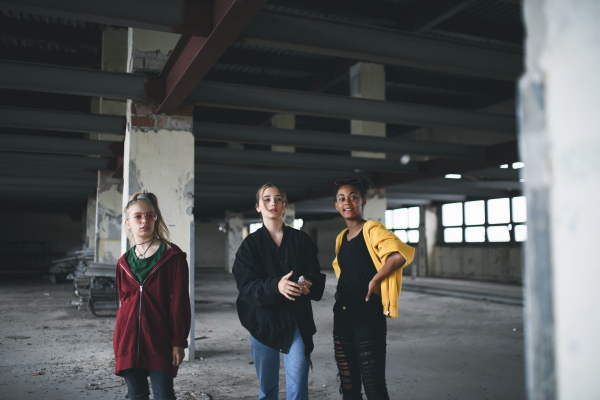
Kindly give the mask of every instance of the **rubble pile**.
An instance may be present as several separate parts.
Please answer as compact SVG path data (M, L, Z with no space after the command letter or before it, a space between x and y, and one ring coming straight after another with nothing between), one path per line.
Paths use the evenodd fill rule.
M73 280L77 277L83 275L85 267L87 266L89 262L93 261L95 250L94 248L82 247L82 249L77 249L68 251L65 258L58 259L51 262L52 265L48 271L50 280L53 284L64 280Z

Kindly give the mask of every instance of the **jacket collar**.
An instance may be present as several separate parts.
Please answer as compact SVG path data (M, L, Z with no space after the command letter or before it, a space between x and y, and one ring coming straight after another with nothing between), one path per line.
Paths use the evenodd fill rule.
M176 245L170 242L170 247L166 247L164 252L160 259L155 264L158 265L165 261L168 258L173 256L177 254L184 254L182 250ZM127 261L127 257L125 252L117 263L122 265L131 273L132 273L131 269Z
M271 246L277 248L277 246L271 237L271 236L267 228L263 225L258 231L261 239L267 243ZM290 232L291 228L283 223L283 237L279 248L282 249L286 247L289 240Z

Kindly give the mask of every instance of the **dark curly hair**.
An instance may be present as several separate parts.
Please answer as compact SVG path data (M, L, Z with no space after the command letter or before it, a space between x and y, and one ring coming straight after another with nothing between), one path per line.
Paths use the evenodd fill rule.
M363 198L366 197L368 189L370 188L370 181L362 176L357 176L353 177L345 177L339 180L334 181L334 198L337 198L337 195L340 188L345 185L350 185L356 188L356 189Z

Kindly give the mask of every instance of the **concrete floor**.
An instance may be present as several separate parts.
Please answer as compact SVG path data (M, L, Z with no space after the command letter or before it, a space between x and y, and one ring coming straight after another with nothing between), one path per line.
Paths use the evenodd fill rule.
M400 317L388 321L388 347L387 378L391 399L437 400L442 399L481 400L489 399L514 400L524 399L524 381L522 308L517 306L404 291L401 296ZM114 364L112 346L114 318L97 318L87 311L79 310L67 305L73 298L71 283L54 285L44 280L3 280L0 284L0 400L51 399L123 399L127 390L122 379L113 375ZM197 359L184 364L175 382L178 399L246 400L257 398L257 381L250 356L248 334L239 324L235 308L236 289L232 277L221 273L201 273L196 275L196 337L205 337L196 341ZM336 281L333 273L329 273L325 296L321 302L313 303L317 328L313 357L314 371L310 376L311 399L340 399L332 343L332 307ZM285 399L284 378L281 374L281 399Z

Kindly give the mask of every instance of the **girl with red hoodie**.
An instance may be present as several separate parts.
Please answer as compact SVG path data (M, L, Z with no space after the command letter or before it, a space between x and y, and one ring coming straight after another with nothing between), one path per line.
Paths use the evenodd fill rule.
M188 345L187 339L191 322L191 312L189 294L189 276L186 254L174 244L169 242L169 231L162 217L156 196L144 190L133 195L124 210L125 225L130 242L134 245L119 259L116 272L116 291L118 311L113 342L116 363L115 374L124 377L128 387L128 398L145 400L149 398L148 375L150 377L155 400L174 399L173 380L184 357L184 350Z

